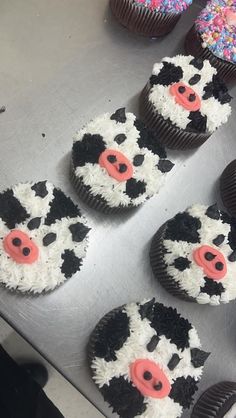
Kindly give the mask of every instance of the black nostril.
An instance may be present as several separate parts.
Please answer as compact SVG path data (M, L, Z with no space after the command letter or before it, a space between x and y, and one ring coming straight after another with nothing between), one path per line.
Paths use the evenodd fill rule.
M222 271L224 267L224 264L222 262L218 262L215 264L215 268L219 271Z
M144 379L148 381L152 379L152 376L151 372L147 371L145 371L143 375Z
M196 95L194 94L190 94L189 96L189 100L190 102L194 102L196 99Z
M126 172L127 170L127 165L125 164L120 164L119 167L119 172L122 173Z
M16 237L16 239L15 237L12 241L12 244L17 247L21 245L21 243L22 243L20 239Z
M23 255L25 256L28 256L30 253L30 249L28 247L24 247L22 253L23 251Z
M210 252L206 252L204 256L207 261L212 261L216 256Z
M154 388L156 391L160 391L161 390L163 386L161 382L158 382L155 386L154 384Z
M180 86L178 89L179 93L183 94L186 90L186 88L184 86Z
M109 155L107 158L107 159L110 163L114 163L118 160L117 159L115 155Z

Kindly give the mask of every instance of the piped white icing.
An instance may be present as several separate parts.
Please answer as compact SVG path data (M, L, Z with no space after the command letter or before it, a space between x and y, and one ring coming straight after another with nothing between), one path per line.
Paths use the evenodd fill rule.
M230 409L224 416L224 418L236 418L236 404L234 404Z

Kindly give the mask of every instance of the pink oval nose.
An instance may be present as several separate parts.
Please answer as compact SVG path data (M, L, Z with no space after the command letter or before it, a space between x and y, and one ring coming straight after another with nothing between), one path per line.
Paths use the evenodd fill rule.
M171 388L170 382L163 371L159 366L159 365L152 361L147 359L139 359L130 365L130 373L131 379L133 383L142 394L143 396L161 399L169 395Z
M39 250L35 243L29 238L27 234L19 230L13 230L5 237L3 241L3 245L4 249L11 258L16 262L22 264L31 264L37 260L39 255Z
M131 163L126 156L122 153L116 150L111 149L107 149L100 155L99 160L99 165L104 168L105 168L108 174L115 179L120 182L126 181L128 180L132 177L133 173L133 167Z
M201 105L201 101L200 97L193 89L182 82L178 82L170 86L169 91L171 95L175 97L175 102L177 103L189 111L197 111L200 109Z
M207 245L204 245L194 251L193 256L195 263L202 267L204 272L207 276L209 278L217 281L223 279L227 273L227 266L226 261L224 256L221 252L214 248Z

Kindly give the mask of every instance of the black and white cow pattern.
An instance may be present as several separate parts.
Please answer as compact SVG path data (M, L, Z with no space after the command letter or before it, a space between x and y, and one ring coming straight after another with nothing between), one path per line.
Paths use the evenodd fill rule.
M217 70L212 66L208 60L197 59L190 56L179 55L172 58L164 57L161 63L156 63L153 68L152 75L150 78L150 87L149 100L152 104L157 112L165 119L169 121L179 128L192 132L202 133L207 132L213 132L224 123L226 123L231 112L231 108L229 104L231 97L225 84L221 81L217 75ZM199 110L190 111L178 103L175 98L170 92L170 86L180 82L184 83L185 87L180 87L179 90L182 94L186 94L186 89L191 89L192 94L189 95L189 101L193 102L196 98L196 94L199 96L201 104Z
M174 166L170 161L166 159L166 152L144 125L131 113L126 113L124 108L118 110L112 115L107 113L95 119L86 125L82 130L78 132L74 140L72 154L72 167L76 178L82 182L93 196L101 198L110 207L120 207L138 206L158 192L165 174ZM109 174L106 169L99 164L99 158L105 150L113 150L118 151L124 155L129 161L133 169L133 176L125 181L118 181ZM126 169L125 164L121 164L119 170ZM110 159L115 159L111 152Z
M204 363L210 354L201 350L201 344L195 328L185 319L179 315L175 309L166 307L153 299L139 303L132 303L115 310L104 317L94 330L91 339L91 344L93 355L91 364L94 381L98 386L105 399L119 416L123 418L175 418L180 417L183 409L190 407L194 393L197 389L197 383L202 375ZM144 361L143 377L144 381L150 381L153 377L149 370L145 370L146 360L153 362L161 371L169 383L169 394L160 398L153 396L144 396L134 383L131 376L131 367L137 360ZM164 381L162 376L157 385L153 382L155 391L160 390Z
M236 298L236 220L229 217L226 213L219 211L216 205L208 207L203 205L194 205L182 213L177 214L174 218L167 222L163 240L164 259L168 276L191 298L201 304L219 305L221 303L226 303ZM213 263L211 269L211 273L207 272L202 265L199 265L194 258L194 252L204 246L210 246L205 255L206 260L206 264ZM225 272L224 276L217 280L217 273L223 269L225 267ZM217 260L221 256L221 261Z
M10 289L16 289L23 292L30 291L36 293L52 290L76 273L82 265L82 260L85 256L87 245L87 235L89 231L86 221L81 215L79 208L60 189L56 188L49 181L42 181L37 183L26 183L16 185L12 188L0 193L0 282ZM6 250L6 239L14 233L14 238L9 245L13 252L13 258ZM38 256L31 264L26 262L36 245ZM14 259L14 250L18 251L19 262ZM25 234L22 242L21 233ZM29 243L24 244L25 240Z

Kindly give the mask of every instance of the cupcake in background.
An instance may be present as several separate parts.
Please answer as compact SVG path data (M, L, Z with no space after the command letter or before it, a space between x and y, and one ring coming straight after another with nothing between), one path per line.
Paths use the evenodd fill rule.
M165 35L172 30L180 18L182 13L185 11L192 2L192 0L184 0L186 1L178 0L110 0L111 10L120 23L131 31L147 37L156 37Z
M225 169L222 174L220 180L220 188L221 196L223 203L225 207L229 212L229 213L235 217L236 217L236 160L233 160Z
M154 64L152 74L141 95L140 102L140 108L141 118L145 123L155 134L162 144L169 148L176 149L187 149L196 148L203 144L222 124L226 123L231 112L231 108L229 103L231 99L226 86L218 77L216 68L213 67L208 60L204 60L190 56L178 55L172 58L166 57L159 63Z
M236 382L231 382L225 381L217 384L211 387L204 392L199 399L195 405L191 414L191 418L236 418Z
M207 3L206 7L202 10L197 19L194 26L190 30L186 37L185 46L186 52L200 58L206 58L217 68L219 76L226 81L236 81L236 2L232 0L214 0Z

